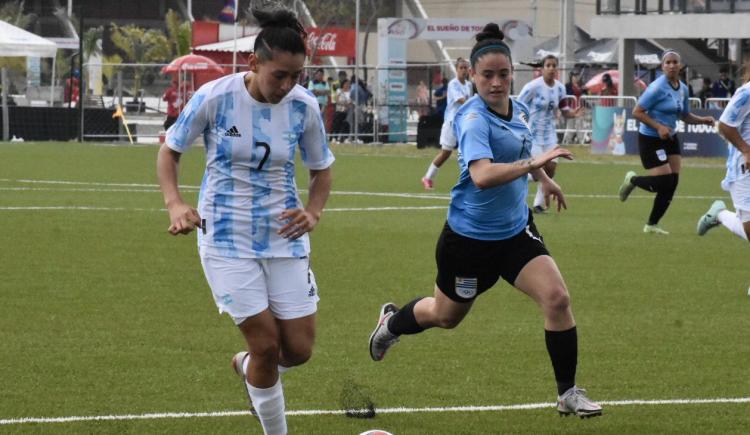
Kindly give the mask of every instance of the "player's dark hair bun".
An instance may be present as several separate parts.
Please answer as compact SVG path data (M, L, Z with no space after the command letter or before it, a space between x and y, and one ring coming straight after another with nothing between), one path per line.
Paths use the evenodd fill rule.
M268 9L268 10L257 8L253 8L252 13L258 22L261 28L274 27L286 27L296 29L298 25L298 21L296 15L290 10L278 8L279 9Z
M489 23L484 26L482 31L475 36L476 41L479 42L489 39L502 40L504 39L504 34L496 23Z

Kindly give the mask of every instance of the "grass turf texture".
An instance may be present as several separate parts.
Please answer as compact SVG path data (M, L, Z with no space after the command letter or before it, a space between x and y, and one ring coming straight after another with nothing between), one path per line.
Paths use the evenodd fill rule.
M155 148L98 146L62 143L0 144L0 207L55 206L119 207L125 210L1 210L0 315L0 419L169 412L202 412L246 409L244 392L230 367L231 356L242 347L242 339L228 318L217 314L199 264L193 236L170 238L160 192L153 186L74 185L30 183L19 180L58 180L96 183L155 184ZM731 202L719 187L724 162L710 159L686 159L676 197L661 224L672 233L666 237L640 233L654 196L637 189L624 205L615 195L626 170L642 171L635 158L589 156L586 148L574 148L579 163L561 163L557 179L568 196L569 211L535 217L538 225L569 286L579 330L580 354L578 381L595 400L697 399L750 396L750 350L747 339L750 302L746 269L747 244L720 227L701 238L695 235L695 223L715 197ZM378 407L439 407L553 402L556 394L538 309L528 298L501 282L480 298L465 321L455 331L430 330L418 337L405 337L380 364L368 359L367 340L383 301L406 302L416 296L431 294L434 277L434 246L446 215L442 210L328 211L312 235L313 263L321 293L316 350L310 363L283 376L288 410L340 409L342 393L352 382L362 387ZM354 434L377 427L399 434L554 433L744 433L750 425L750 403L737 404L609 406L601 419L560 419L553 409L463 413L380 414L373 420L349 419L343 416L290 416L290 432L302 434ZM436 151L401 147L338 147L333 191L424 194L419 180ZM250 416L230 417L1 425L2 433L263 433ZM453 157L440 172L431 198L333 194L328 208L444 206L457 173ZM198 147L183 156L180 183L199 186L204 162ZM304 169L299 171L299 187L307 187ZM196 201L196 190L185 191L186 200Z

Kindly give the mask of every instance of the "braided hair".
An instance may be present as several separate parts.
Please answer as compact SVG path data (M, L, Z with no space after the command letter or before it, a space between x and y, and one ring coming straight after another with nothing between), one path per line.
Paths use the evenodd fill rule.
M307 33L293 12L289 10L280 8L267 10L253 8L252 13L262 30L257 36L254 45L254 53L261 60L270 60L273 56L273 50L278 50L295 54L306 54L306 48L305 41Z
M505 35L496 23L487 23L482 31L475 36L476 41L477 41L471 51L470 60L472 67L474 67L478 59L485 54L490 53L499 53L504 54L508 57L512 65L512 60L511 51L508 45L503 40Z

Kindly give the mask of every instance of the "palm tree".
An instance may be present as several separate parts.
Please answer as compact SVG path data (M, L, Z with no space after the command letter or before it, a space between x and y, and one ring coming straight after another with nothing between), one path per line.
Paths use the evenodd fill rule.
M124 54L123 62L135 64L133 91L134 101L138 102L138 97L141 86L142 77L145 71L146 67L140 65L151 63L160 63L164 62L170 58L171 51L168 39L161 30L152 29L148 30L132 25L120 27L113 24L113 30L111 35L112 41L117 48Z
M165 20L167 31L167 36L169 40L169 44L172 49L172 57L179 57L190 53L192 37L192 30L190 22L182 20L178 13L169 8L165 16Z

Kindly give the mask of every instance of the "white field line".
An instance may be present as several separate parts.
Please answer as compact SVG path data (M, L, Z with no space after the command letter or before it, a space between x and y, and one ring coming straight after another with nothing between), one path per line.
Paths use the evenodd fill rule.
M83 206L0 206L0 211L63 211L67 210L84 211L127 211L150 212L166 212L166 209L152 208L135 208L113 207ZM439 206L417 206L411 207L407 206L401 207L371 207L349 208L326 208L325 212L359 212L382 211L426 210L444 210L448 207L441 205Z
M15 425L33 423L60 423L90 421L143 420L182 418L229 417L250 415L250 411L183 412L179 412L86 416L44 417L31 417L0 419L0 425ZM375 409L376 413L385 414L441 413L448 412L488 412L541 409L554 407L555 403L528 403L524 404L482 406L428 407L416 408L403 407ZM683 399L603 401L598 403L607 406L641 406L674 405L727 404L733 404L750 403L750 397L741 397L739 398ZM293 410L285 412L287 416L343 415L349 412L357 412L358 410Z
M108 187L103 189L91 188L52 188L0 187L0 191L56 191L79 192L118 192L161 193L157 184L117 183L106 183L53 180L4 179L0 178L0 182L64 185L86 185ZM339 191L332 191L331 195L342 196L360 196L426 199L449 200L451 195L441 194L417 193L381 192ZM568 193L564 195L569 198L610 199L618 198L618 195L600 194L578 194ZM708 200L717 199L717 196L693 195L677 195L675 198L695 200ZM628 198L645 199L652 199L654 195L632 195ZM198 190L199 186L184 185L179 187L184 190ZM305 189L299 189L300 193L307 193ZM125 187L130 189L118 189L118 187ZM107 188L111 186L116 188ZM400 208L391 208L395 210Z

